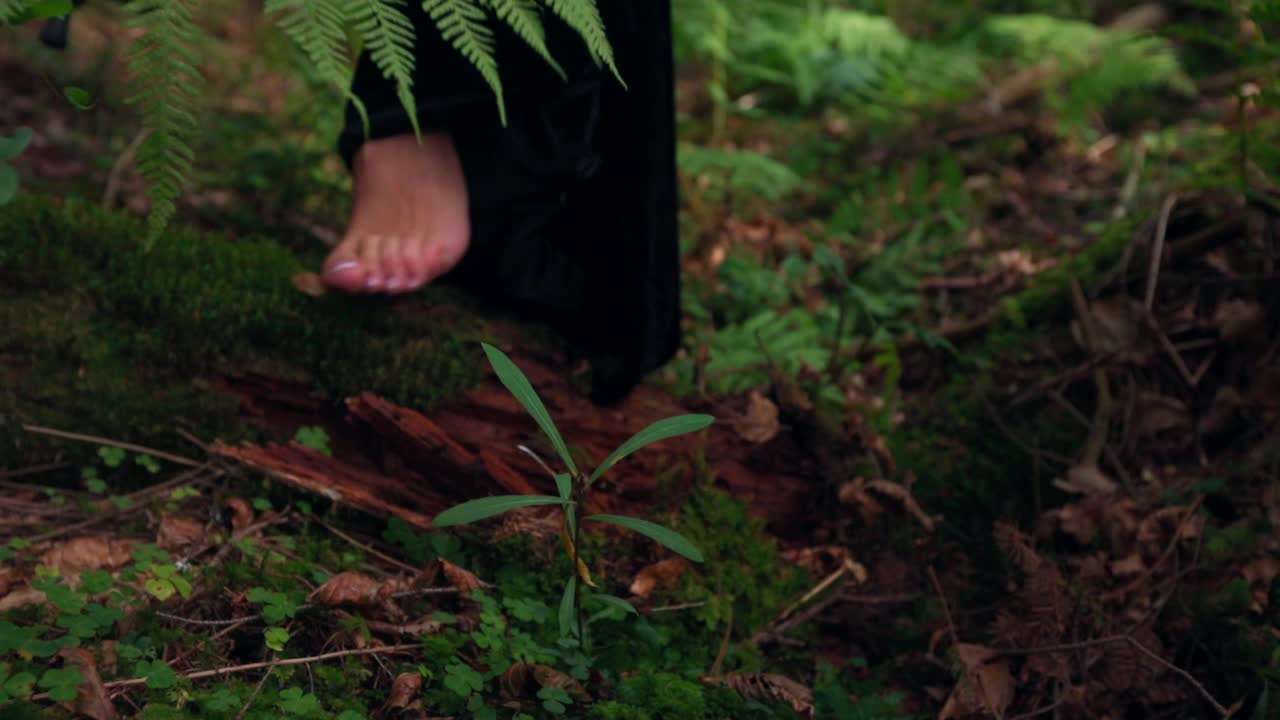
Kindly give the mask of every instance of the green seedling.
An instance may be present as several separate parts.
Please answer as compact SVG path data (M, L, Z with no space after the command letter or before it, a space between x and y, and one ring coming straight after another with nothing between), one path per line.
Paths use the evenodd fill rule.
M590 486L622 459L646 446L669 438L702 430L714 423L713 416L696 414L677 416L658 421L637 433L621 445L589 474L580 471L545 406L522 371L500 350L486 343L481 343L490 363L503 384L530 414L556 450L567 471L554 474L558 495L516 495L488 497L466 502L442 512L432 521L435 527L446 527L472 523L516 509L537 506L556 506L562 508L565 545L576 573L570 573L561 599L559 617L562 635L582 638L581 597L578 586L579 580L593 586L586 564L578 555L580 525L576 512ZM610 523L643 535L695 562L703 562L703 554L693 543L679 533L652 522L632 517L599 514L585 517L585 521Z

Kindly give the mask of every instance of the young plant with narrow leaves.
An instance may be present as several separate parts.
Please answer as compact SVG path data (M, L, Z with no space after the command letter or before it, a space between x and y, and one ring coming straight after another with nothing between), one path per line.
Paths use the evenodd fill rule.
M714 422L713 416L698 414L677 416L658 421L638 432L615 450L589 474L580 471L544 404L522 371L499 349L486 343L481 346L499 379L530 415L552 444L568 472L553 473L558 495L512 495L481 498L463 503L437 515L432 524L438 528L472 523L519 508L548 505L560 506L563 513L563 536L573 570L566 582L560 604L559 619L563 635L582 637L581 596L579 581L594 587L585 563L579 556L580 523L577 512L590 486L621 460L639 450L660 441L705 429ZM692 542L677 532L647 520L623 516L601 514L588 516L583 520L614 524L647 537L694 562L703 562L703 554ZM616 605L630 607L624 600L610 598Z

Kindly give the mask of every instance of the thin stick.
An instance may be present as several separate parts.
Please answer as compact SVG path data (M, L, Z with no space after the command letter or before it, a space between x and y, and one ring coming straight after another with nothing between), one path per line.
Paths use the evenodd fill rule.
M702 607L706 605L706 601L699 601L695 602L689 602L663 606L650 609L648 612L653 613L678 611Z
M271 675L274 669L273 667L269 667L257 684L253 692L237 714L236 720L243 720L246 714L261 692L267 680Z
M200 467L205 464L191 459L130 443L122 442L106 438L58 430L34 425L22 425L23 429L29 432L78 441L115 447L171 461L176 463L193 467Z
M101 203L104 207L109 209L114 205L119 189L120 182L124 172L129 166L133 164L142 145L151 133L151 129L147 128L139 132L113 163L109 172Z
M958 646L959 642L958 635L949 604L946 598L939 580L931 564L927 569L928 574L941 603L947 625L948 632L954 646Z
M1097 466L1108 437L1113 402L1106 370L1100 366L1093 369L1097 396L1094 416L1083 452L1082 464ZM1091 355L1098 355L1098 339L1088 303L1078 280L1074 276L1071 280L1071 298L1077 314L1085 344Z
M338 537L381 560L390 564L402 570L412 573L420 572L420 568L416 568L395 558L385 554L366 544L360 542L351 536L331 525L321 520L314 520L320 525Z
M1149 263L1148 278L1144 302L1144 306L1148 312L1152 311L1159 277L1169 220L1172 212L1178 201L1177 194L1170 194L1162 204Z
M422 647L417 643L370 648L357 648L304 657L282 659L238 665L189 673L179 676L183 679L191 681L216 677L220 677L263 669L310 664L348 657L397 653L410 651ZM103 686L109 689L142 685L146 683L146 677L106 682Z

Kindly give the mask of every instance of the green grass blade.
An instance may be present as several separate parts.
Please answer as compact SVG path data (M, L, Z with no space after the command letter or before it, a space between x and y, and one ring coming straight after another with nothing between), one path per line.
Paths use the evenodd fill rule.
M509 495L482 498L466 502L444 511L434 518L432 523L434 527L444 527L468 524L516 509L544 505L566 505L567 501L559 497L535 495Z
M635 434L618 448L592 473L589 482L593 482L624 457L650 444L672 437L698 431L710 426L714 421L713 416L693 414L673 417L658 421Z
M568 637L576 635L575 610L575 604L577 585L577 575L571 575L567 581L559 609L558 618L562 637Z
M703 562L704 558L700 550L688 539L674 531L651 522L635 518L612 515L591 515L587 519L615 524L643 535L667 547L677 553L695 562Z
M554 476L557 487L560 497L567 500L571 497L572 491L572 477L567 473L559 473Z
M502 383L516 398L537 423L550 440L568 469L575 476L578 472L566 445L550 417L549 413L524 374L502 351L487 343L481 343L491 365Z

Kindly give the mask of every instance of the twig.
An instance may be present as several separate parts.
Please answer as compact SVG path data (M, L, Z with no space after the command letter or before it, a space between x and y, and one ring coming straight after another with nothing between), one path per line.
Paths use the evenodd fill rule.
M185 617L172 614L161 611L155 611L155 616L165 619L186 624L208 627L219 627L232 626L246 623L261 619L263 616L259 614L230 619L210 620L205 620Z
M1197 495L1182 514L1172 533L1172 537L1157 560L1152 564L1139 576L1119 589L1113 590L1103 595L1104 600L1123 596L1150 578L1174 553L1180 540L1184 527L1204 500L1204 495Z
M723 666L727 655L734 622L733 605L731 602L728 607L728 614L725 631L718 651L710 670L711 677L720 677Z
M24 484L18 484L6 482L17 478L71 467L71 463L61 462L54 462L13 470L0 470L0 485L11 487L26 488L31 486Z
M1162 258L1170 216L1178 201L1177 194L1170 194L1162 204L1149 263L1148 279L1144 301L1144 306L1148 313L1152 311L1159 277Z
M1047 706L1032 711L1007 718L1007 720L1026 720L1053 712L1065 702L1065 698L1060 698Z
M190 681L216 677L220 677L263 669L310 664L348 657L396 653L409 651L422 647L417 643L413 643L371 648L356 648L304 657L271 660L200 671L179 675L182 679ZM145 677L105 682L104 686L108 689L137 686L145 684L147 679Z
M395 558L381 552L369 545L360 542L351 536L327 523L320 520L314 520L320 525L338 537L381 560L390 564L402 570L412 573L420 572L420 568L416 568Z
M695 602L689 602L663 606L650 609L648 612L652 613L677 611L702 607L706 605L706 601L699 601Z
M101 203L104 207L109 209L113 207L118 194L120 182L125 170L133 163L142 145L151 133L151 128L146 128L139 132L113 163L109 171Z
M1097 397L1094 416L1082 455L1082 464L1097 466L1108 435L1113 402L1106 370L1101 367L1095 367L1094 374ZM1089 306L1078 280L1074 276L1071 280L1071 296L1079 321L1085 344L1092 356L1098 354L1098 341Z
M70 432L32 425L22 425L23 429L29 432L84 442L115 447L189 466L194 467L200 467L205 464L191 459L135 444L123 442L101 437Z
M948 633L954 646L958 646L959 642L958 633L956 629L950 607L936 573L931 565L927 569L928 574L941 603L947 625Z
M267 680L273 672L274 667L268 667L266 671L245 703L237 714L236 720L243 720L247 712L261 692Z

